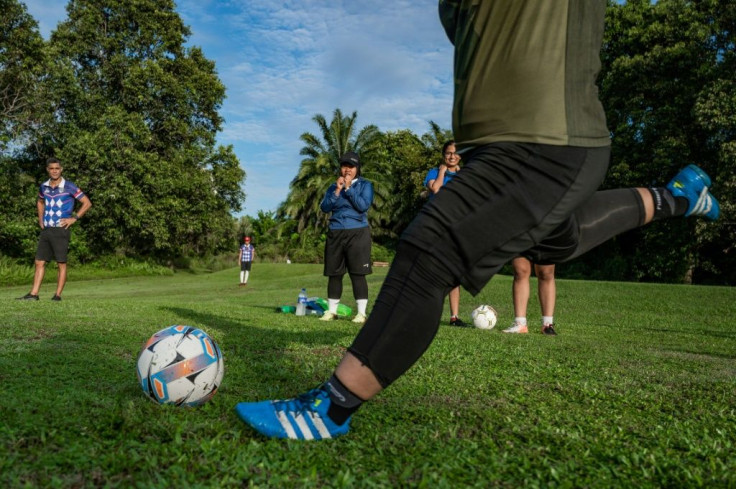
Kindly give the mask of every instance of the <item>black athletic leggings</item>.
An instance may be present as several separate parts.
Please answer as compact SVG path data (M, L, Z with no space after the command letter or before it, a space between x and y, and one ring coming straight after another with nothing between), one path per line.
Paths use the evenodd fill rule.
M383 387L387 387L414 364L428 348L437 333L445 296L459 283L459 279L439 259L402 239L390 270L384 282L368 319L348 350L373 372ZM644 208L641 198L635 188L596 192L585 205L572 215L579 238L578 246L559 262L569 260L589 250L616 235L641 225L644 220Z
M365 275L349 274L352 285L354 297L357 300L364 299L368 299L368 289L367 280ZM337 276L329 276L328 281L328 298L335 299L340 299L343 291L343 278L342 274Z

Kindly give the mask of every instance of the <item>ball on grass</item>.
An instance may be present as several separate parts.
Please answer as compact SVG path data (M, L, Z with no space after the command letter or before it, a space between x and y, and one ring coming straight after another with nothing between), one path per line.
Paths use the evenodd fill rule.
M497 313L494 308L488 305L481 305L472 311L471 316L475 327L481 329L490 329L494 328L497 322Z
M213 339L202 330L190 326L174 325L157 332L143 344L137 360L137 375L141 388L150 399L160 404L172 404L178 406L200 406L213 397L220 385L224 374L224 363L222 353Z

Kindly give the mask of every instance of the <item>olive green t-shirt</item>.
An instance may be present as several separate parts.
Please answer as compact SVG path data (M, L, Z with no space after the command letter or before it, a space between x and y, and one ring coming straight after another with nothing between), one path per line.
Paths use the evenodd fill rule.
M599 52L601 47L606 0L439 0L440 20L455 48L454 68L455 86L453 114L453 130L460 149L496 142L506 141L589 147L608 146L610 137L595 81L600 68Z

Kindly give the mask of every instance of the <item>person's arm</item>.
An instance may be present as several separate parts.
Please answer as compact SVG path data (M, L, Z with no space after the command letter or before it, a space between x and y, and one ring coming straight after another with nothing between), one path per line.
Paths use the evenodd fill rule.
M321 212L327 213L331 212L338 197L335 194L336 184L332 184L328 189L320 205Z
M238 256L238 263L241 263L244 249L243 251L242 245L239 249Z
M78 200L82 204L80 208L73 217L59 220L61 224L66 230L74 223L81 219L83 215L87 212L92 205L90 199L85 195Z
M90 199L85 195L78 201L82 204L80 208L76 213L77 219L81 219L86 212L90 209L92 205Z
M437 177L434 179L428 182L427 186L430 191L435 194L440 190L443 185L445 174L447 169L447 165L441 164L438 169Z
M37 205L38 223L40 228L42 229L45 227L43 218L45 209L45 201L43 198L39 197L37 200Z
M351 185L349 189L345 193L346 198L357 211L365 214L372 204L374 196L373 186L372 183L366 180L362 180L362 183L357 191L355 186Z

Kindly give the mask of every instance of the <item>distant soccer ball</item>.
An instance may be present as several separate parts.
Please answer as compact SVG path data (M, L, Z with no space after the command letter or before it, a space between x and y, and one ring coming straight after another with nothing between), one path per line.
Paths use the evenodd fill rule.
M497 322L497 314L494 308L488 305L481 305L471 312L471 316L475 327L481 329L490 329L494 328Z
M190 326L174 325L155 333L143 346L137 358L137 374L140 386L149 398L160 404L172 404L178 406L200 406L213 397L220 385L224 374L224 363L222 353L214 340L201 330Z

